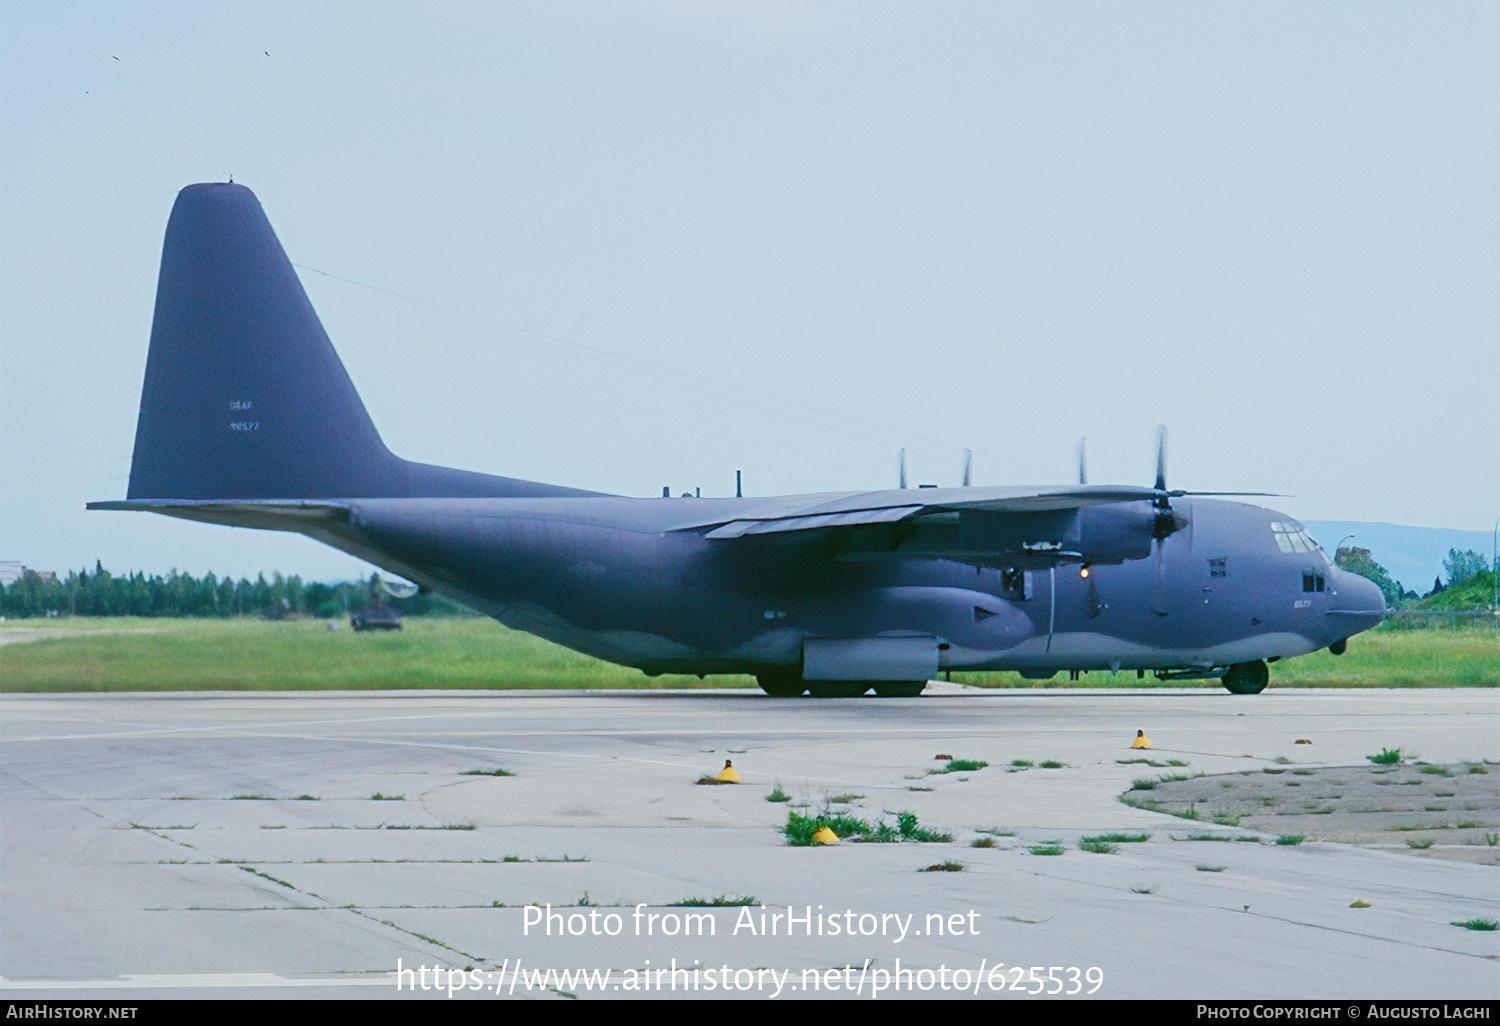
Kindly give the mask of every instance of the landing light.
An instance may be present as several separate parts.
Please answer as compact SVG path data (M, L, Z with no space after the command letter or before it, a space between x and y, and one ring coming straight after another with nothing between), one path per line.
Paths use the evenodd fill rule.
M1080 578L1086 578L1089 576L1090 570L1089 566L1085 563L1080 570Z

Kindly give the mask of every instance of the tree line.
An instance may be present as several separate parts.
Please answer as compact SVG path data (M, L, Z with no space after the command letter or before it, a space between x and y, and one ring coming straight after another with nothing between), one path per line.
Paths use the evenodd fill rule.
M1442 575L1436 577L1430 590L1422 594L1404 587L1401 582L1392 579L1388 571L1372 557L1369 549L1355 546L1345 546L1337 549L1333 562L1340 568L1364 577L1377 585L1384 595L1388 608L1398 608L1414 604L1451 590L1458 589L1475 582L1491 582L1495 571L1489 559L1474 550L1450 550L1443 562L1446 581Z
M389 604L406 616L438 615L467 616L478 614L439 595L423 594L399 599L388 596L380 586L378 573L364 581L327 584L274 573L269 581L262 572L255 580L216 577L212 572L201 578L173 570L170 574L149 576L142 572L114 576L97 561L93 571L70 571L63 577L27 570L10 585L0 585L0 617L16 619L43 616L229 617L254 616L276 619L297 617L336 618L369 605ZM1397 608L1479 580L1490 581L1494 572L1487 558L1472 550L1451 550L1443 565L1448 580L1437 579L1425 596L1404 588L1365 548L1350 546L1337 549L1335 564L1369 579L1383 591L1388 607Z
M258 574L256 580L219 578L211 572L200 579L175 570L165 576L137 572L115 576L97 562L93 571L69 571L65 576L28 570L9 585L0 585L0 617L15 618L56 616L217 617L254 616L275 619L299 617L336 618L369 605L388 604L407 616L436 615L475 615L471 611L438 595L420 594L399 600L386 595L374 573L368 581L334 583L305 582L298 576Z

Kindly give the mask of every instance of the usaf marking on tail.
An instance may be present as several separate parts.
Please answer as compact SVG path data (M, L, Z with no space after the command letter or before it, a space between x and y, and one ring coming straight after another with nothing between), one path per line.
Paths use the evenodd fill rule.
M1349 637L1380 622L1385 602L1374 584L1336 568L1294 519L1269 509L1166 488L1162 447L1154 487L1101 485L934 488L756 498L630 498L411 462L386 449L254 194L240 184L191 185L180 193L167 227L127 501L89 503L89 509L148 511L203 522L302 533L518 628L591 655L652 673L751 673L772 696L915 696L939 671L1002 669L1041 679L1066 670L1151 670L1164 679L1217 677L1235 693L1258 693L1268 682L1268 663L1325 648L1341 653Z

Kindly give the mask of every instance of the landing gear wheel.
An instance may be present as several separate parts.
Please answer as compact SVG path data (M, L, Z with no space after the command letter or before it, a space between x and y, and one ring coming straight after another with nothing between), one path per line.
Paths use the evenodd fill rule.
M1266 663L1260 659L1252 662L1237 663L1230 666L1220 679L1226 689L1235 694L1258 694L1265 688L1269 679L1269 671Z
M927 685L927 680L919 681L883 681L875 682L873 686L876 695L880 697L893 698L906 698L919 696Z
M796 673L766 673L757 675L757 681L760 687L768 696L780 698L800 697L808 687Z
M814 681L807 683L807 689L814 698L855 698L864 694L872 685L867 681Z

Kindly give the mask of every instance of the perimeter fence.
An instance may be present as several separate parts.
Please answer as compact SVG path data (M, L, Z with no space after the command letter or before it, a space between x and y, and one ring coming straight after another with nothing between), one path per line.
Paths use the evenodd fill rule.
M1397 609L1387 611L1385 620L1380 628L1390 630L1464 630L1468 629L1488 631L1500 634L1500 610L1415 610Z

